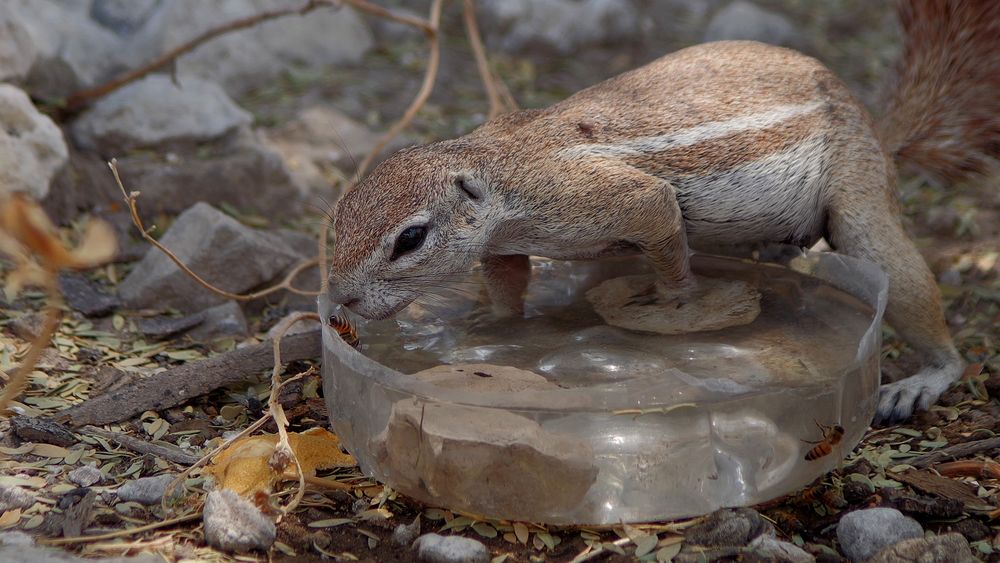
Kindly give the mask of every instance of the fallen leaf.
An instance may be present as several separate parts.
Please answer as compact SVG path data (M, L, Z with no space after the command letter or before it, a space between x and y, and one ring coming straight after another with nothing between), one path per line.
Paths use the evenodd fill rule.
M233 443L215 458L204 472L214 477L220 487L228 488L246 497L260 491L269 492L282 476L273 470L269 463L278 440L278 435L264 435L243 438ZM289 443L305 475L313 476L317 470L339 467L354 467L357 463L351 455L341 453L337 436L322 428L313 428L301 433L289 433Z

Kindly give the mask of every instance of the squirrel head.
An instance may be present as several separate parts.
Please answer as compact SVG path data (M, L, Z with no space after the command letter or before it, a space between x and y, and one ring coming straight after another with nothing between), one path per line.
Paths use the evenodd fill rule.
M482 255L490 237L489 216L496 198L483 174L476 172L468 150L461 150L460 141L446 141L427 146L404 149L391 156L337 203L333 218L334 242L328 289L330 299L369 319L388 318L422 295L448 287L461 278Z

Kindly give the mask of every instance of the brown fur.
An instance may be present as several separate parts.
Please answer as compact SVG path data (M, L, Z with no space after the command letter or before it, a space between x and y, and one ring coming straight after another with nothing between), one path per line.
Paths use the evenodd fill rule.
M946 327L935 280L901 225L894 163L886 144L906 155L947 155L925 162L946 177L983 167L982 146L996 146L998 133L981 112L964 113L962 104L937 117L905 123L903 118L940 110L949 100L926 95L924 82L937 75L962 82L943 91L954 95L978 75L967 70L979 63L962 59L964 55L981 57L988 66L996 58L981 30L996 28L1000 15L976 2L934 0L934 6L947 2L953 12L977 8L987 19L956 18L950 22L923 20L940 16L935 10L903 7L904 28L913 33L904 62L919 68L904 68L888 119L879 128L846 87L816 60L792 51L751 42L719 42L688 48L586 89L547 109L522 111L499 117L461 138L403 151L389 158L338 204L335 220L336 244L330 278L330 297L373 319L389 316L422 294L440 288L479 260L483 263L488 292L497 313L519 313L529 273L528 254L563 259L593 258L637 250L645 254L658 274L660 294L684 292L694 283L688 265L688 249L731 244L786 242L808 245L825 235L838 251L880 263L891 280L887 320L925 359L925 367L913 377L884 387L877 411L881 419L907 418L915 408L927 408L961 372L962 365ZM393 252L400 233L411 226L429 233L418 248L403 254ZM967 26L976 46L956 45L953 34L925 31L941 24ZM959 149L935 145L956 138L980 140L979 146ZM932 66L956 63L960 70Z

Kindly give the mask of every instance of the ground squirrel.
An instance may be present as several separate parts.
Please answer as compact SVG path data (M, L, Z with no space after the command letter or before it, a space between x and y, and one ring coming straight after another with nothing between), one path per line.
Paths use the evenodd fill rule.
M882 387L876 416L883 421L906 419L917 408L927 409L962 372L962 360L951 340L934 277L902 227L894 157L948 182L991 167L1000 151L1000 1L917 0L899 3L905 44L885 117L876 123L836 76L815 59L787 49L743 41L709 43L684 49L584 90L546 109L517 111L492 120L466 136L400 151L389 158L337 203L334 218L335 243L328 289L331 299L368 318L388 318L424 293L446 285L480 261L495 310L519 313L530 274L528 255L565 259L593 258L641 251L655 267L660 292L675 292L691 285L688 250L722 245L775 242L808 245L824 237L836 251L879 263L891 281L886 320L926 361L916 375Z

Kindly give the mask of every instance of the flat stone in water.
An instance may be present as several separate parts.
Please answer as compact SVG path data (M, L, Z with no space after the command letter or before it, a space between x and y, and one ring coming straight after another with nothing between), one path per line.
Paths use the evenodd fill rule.
M680 334L716 330L729 327L745 325L754 321L760 313L760 292L749 284L739 281L700 277L696 288L690 295L665 301L661 299L647 304L643 299L655 282L654 275L638 275L615 278L604 282L587 292L586 296L596 312L610 325L632 330L668 334Z

